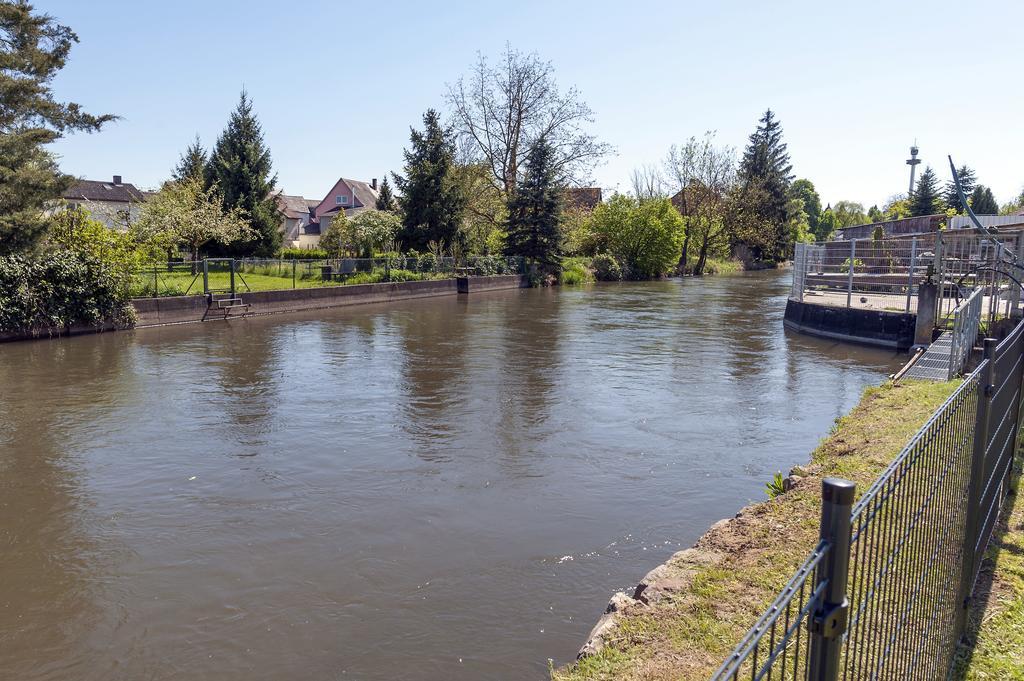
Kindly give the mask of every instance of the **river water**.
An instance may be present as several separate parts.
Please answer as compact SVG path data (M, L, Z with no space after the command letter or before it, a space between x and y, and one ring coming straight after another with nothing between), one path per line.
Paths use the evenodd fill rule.
M750 501L764 498L763 485L776 472L802 462L835 419L900 363L895 355L792 335L781 328L789 275L770 271L737 276L553 290L512 291L0 346L0 680L544 679L548 660L570 661L609 597Z

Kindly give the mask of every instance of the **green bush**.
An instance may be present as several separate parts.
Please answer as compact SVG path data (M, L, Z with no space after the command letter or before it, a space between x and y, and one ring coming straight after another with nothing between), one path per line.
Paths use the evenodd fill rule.
M277 257L281 259L294 260L316 259L317 260L327 259L328 257L326 250L322 249L285 248L280 250Z
M79 325L101 327L108 324L128 326L135 322L135 312L128 298L132 277L122 269L108 265L93 257L58 247L36 256L14 255L0 257L0 331L38 333Z
M634 198L622 195L615 195L608 201L597 206L591 216L593 232L606 243L609 251L617 257L625 270L623 274L630 278L644 279L658 277L670 271L679 262L685 230L685 225L679 213L667 199L638 202Z
M559 282L563 285L578 285L591 282L594 280L593 274L587 266L584 258L573 258L563 260L561 272L559 276Z
M358 272L346 278L344 283L348 285L370 284L374 283L389 282L420 281L432 278L426 274L402 269L393 269L388 272L383 268L379 268L369 272Z
M417 262L417 270L420 272L431 272L436 271L438 264L438 260L435 254L427 252L419 256Z
M594 275L598 281L619 281L623 279L623 275L622 268L619 263L612 255L606 253L602 253L595 256L592 260L591 265L594 271Z

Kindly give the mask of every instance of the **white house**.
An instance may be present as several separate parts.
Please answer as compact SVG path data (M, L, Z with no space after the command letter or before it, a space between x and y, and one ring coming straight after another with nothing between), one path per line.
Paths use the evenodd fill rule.
M140 216L142 202L146 200L145 194L132 184L123 182L121 175L114 175L111 181L80 180L62 194L62 199L72 208L81 207L88 211L93 218L104 223L111 228L125 229Z

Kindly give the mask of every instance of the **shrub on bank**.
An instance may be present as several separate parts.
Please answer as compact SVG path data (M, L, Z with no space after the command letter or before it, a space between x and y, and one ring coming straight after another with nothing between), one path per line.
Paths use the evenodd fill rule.
M618 281L622 280L623 276L622 268L619 263L612 255L606 253L602 253L595 256L592 260L591 265L594 271L594 275L598 281Z
M727 259L719 259L709 258L706 262L703 273L711 275L732 274L744 271L743 263L737 260Z
M619 260L624 275L632 279L646 279L659 277L671 271L680 259L685 230L685 226L681 216L668 199L637 202L634 198L622 195L615 195L608 201L596 207L591 217L594 232L607 246L607 250Z
M37 255L18 254L0 257L0 331L40 333L76 326L128 326L135 322L135 312L128 299L131 276L122 270L108 265L94 257L59 247Z
M580 285L594 281L594 276L587 264L587 258L568 258L563 260L562 265L562 269L559 275L559 281L561 285Z
M290 248L284 248L279 251L277 258L289 260L299 260L312 259L321 260L329 258L326 250L318 248L314 249Z

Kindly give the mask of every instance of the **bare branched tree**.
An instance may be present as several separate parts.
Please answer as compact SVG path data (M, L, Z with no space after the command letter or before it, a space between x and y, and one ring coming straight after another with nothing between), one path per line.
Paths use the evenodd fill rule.
M485 163L490 168L496 187L507 193L512 192L524 160L532 145L543 137L555 150L555 168L562 182L580 184L586 181L593 167L612 152L610 145L601 142L585 129L593 120L593 113L574 87L562 93L557 87L551 62L542 61L535 53L523 54L507 44L499 65L494 66L480 53L470 72L448 88L447 98L452 110L454 126L461 139L460 150L470 152L472 160Z
M709 254L728 246L728 200L730 190L736 182L736 153L734 148L726 146L719 147L714 144L715 132L709 131L701 138L691 137L682 147L672 146L664 163L666 174L674 194L673 203L686 220L687 227L680 264L681 269L686 269L691 249L696 249L696 259L690 271L697 275L702 274Z
M631 176L632 193L639 202L666 198L666 182L660 169L653 165L644 165L633 170Z

